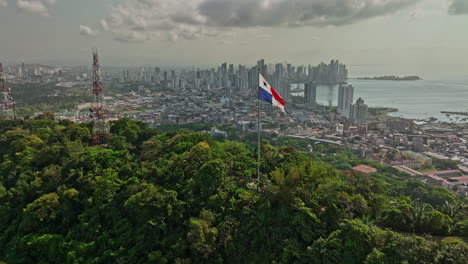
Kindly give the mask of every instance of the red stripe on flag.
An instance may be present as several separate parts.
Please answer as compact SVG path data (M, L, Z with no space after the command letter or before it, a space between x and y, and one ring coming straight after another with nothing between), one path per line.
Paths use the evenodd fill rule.
M273 87L270 87L271 89L272 94L275 100L281 104L283 106L285 106L285 102L283 98L277 93Z

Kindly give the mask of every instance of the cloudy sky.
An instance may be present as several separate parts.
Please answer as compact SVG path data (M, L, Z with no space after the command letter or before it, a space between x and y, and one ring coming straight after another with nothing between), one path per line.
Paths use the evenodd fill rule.
M350 65L354 74L417 74L424 75L441 74L468 75L468 0L0 0L0 60L12 63L22 61L47 63L88 64L91 48L96 47L100 50L103 61L113 65L135 65L140 64L163 65L187 65L204 66L213 65L226 61L234 63L253 64L257 58L264 58L269 62L292 62L298 64L314 64L336 58Z

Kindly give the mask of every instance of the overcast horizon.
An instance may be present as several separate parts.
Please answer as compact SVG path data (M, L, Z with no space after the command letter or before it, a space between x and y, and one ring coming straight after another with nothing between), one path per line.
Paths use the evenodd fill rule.
M294 64L316 64L337 59L350 66L357 65L350 72L352 76L367 74L409 74L451 76L465 76L468 69L468 37L466 30L468 23L468 0L278 0L106 0L0 0L1 46L0 61L9 64L22 62L62 65L85 65L89 63L91 48L97 47L105 65L112 66L130 65L193 66L213 66L225 61L236 64L254 64L257 58L265 58L267 63L272 63L288 61Z

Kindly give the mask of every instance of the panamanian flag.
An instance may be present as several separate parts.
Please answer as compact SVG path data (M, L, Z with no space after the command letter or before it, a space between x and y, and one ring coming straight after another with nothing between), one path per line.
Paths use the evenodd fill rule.
M284 100L274 89L266 80L260 73L259 76L259 100L267 102L271 104L276 107L280 108L283 112L285 112L284 107L285 109L285 102Z

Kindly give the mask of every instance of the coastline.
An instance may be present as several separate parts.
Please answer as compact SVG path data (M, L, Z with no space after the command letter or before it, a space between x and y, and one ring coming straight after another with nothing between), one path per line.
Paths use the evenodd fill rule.
M378 77L365 77L349 78L350 79L363 80L367 80L386 81L417 81L424 80L418 76L406 76L402 77L396 76L380 76Z
M377 118L385 116L387 118L392 119L396 119L407 120L415 122L419 125L432 124L434 125L441 124L459 125L468 124L468 117L463 118L457 117L454 119L458 122L449 122L440 120L435 117L430 117L423 119L403 117L404 116L395 116L390 114L399 112L399 109L395 108L385 107L369 107L369 115L373 117ZM455 112L441 111L441 113L445 113L447 117L450 117L451 115L468 116L468 112ZM382 112L378 115L371 114L371 109L375 109L378 111Z

